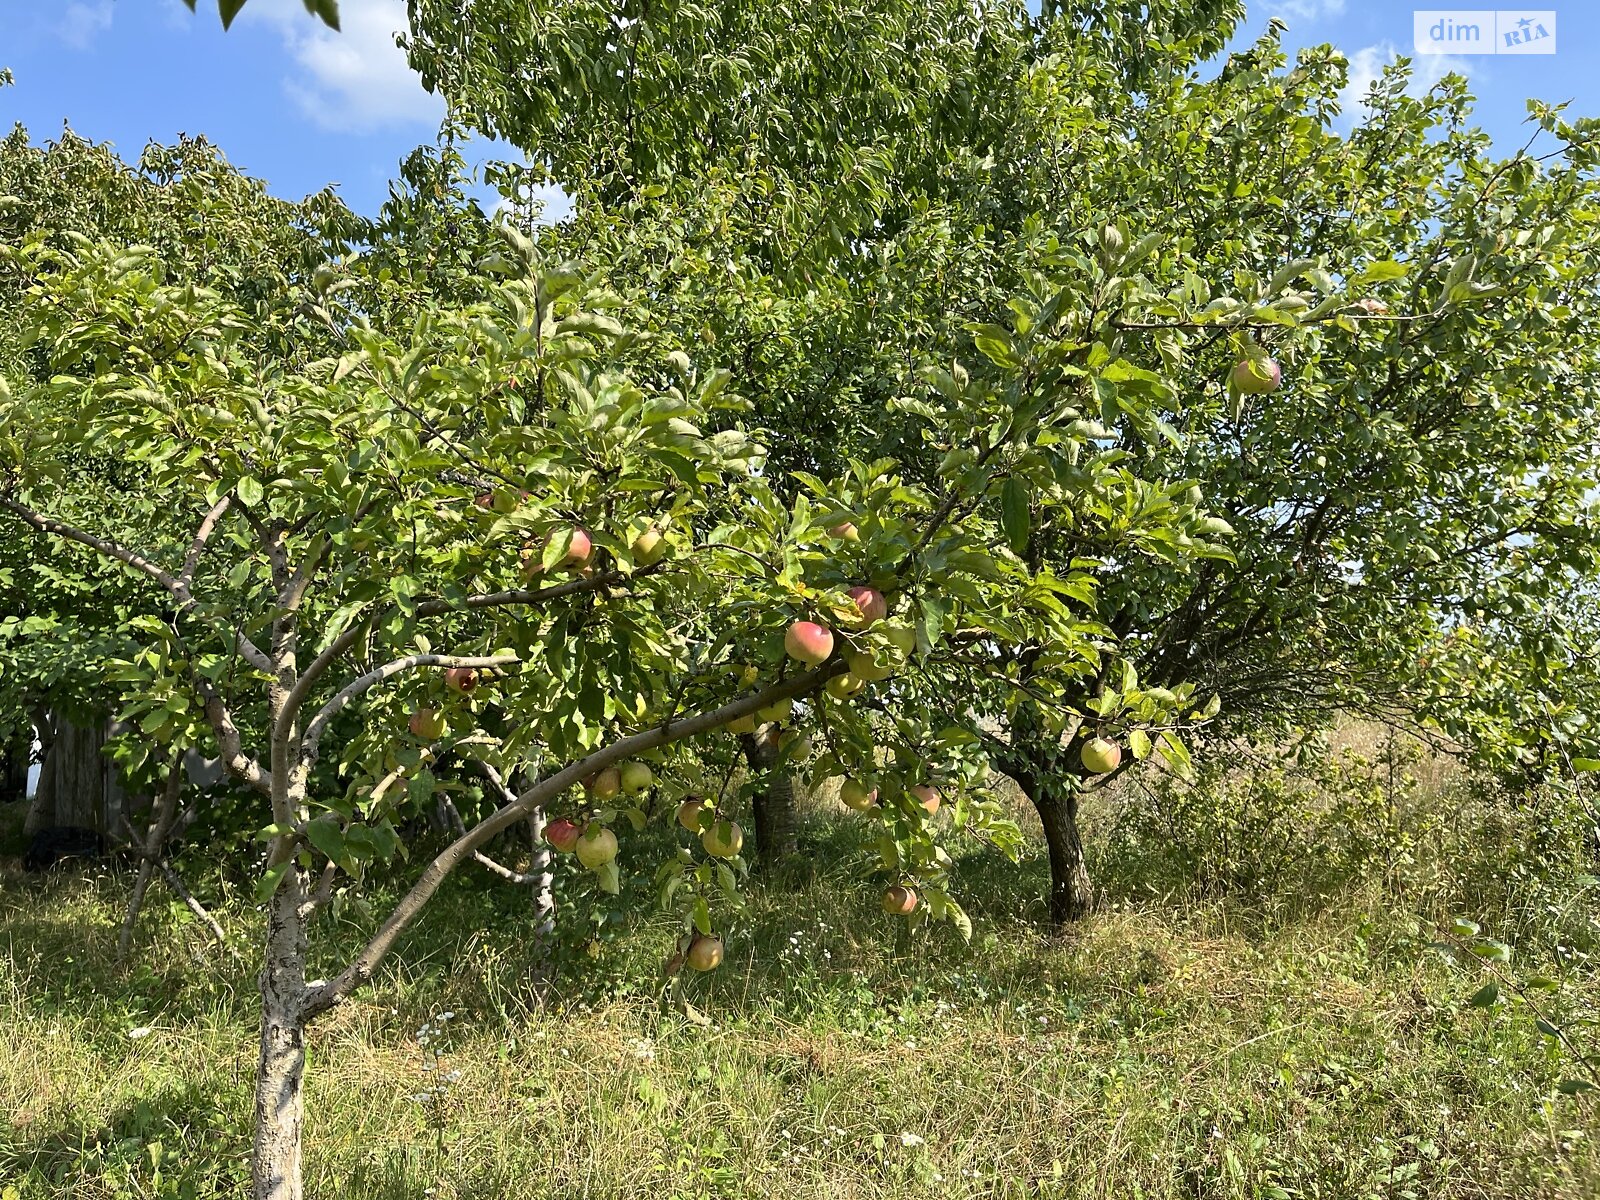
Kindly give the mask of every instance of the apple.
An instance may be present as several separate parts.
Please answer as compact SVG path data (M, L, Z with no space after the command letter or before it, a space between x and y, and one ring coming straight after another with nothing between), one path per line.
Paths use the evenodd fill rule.
M707 853L716 858L731 858L738 854L742 846L743 837L742 830L738 824L724 818L716 821L702 834L702 844Z
M481 509L487 510L491 508L494 500L494 496L492 492L485 492L477 495L474 500L475 506Z
M626 794L634 796L642 794L649 789L653 781L653 772L646 763L631 760L620 768L620 786Z
M571 852L576 845L584 829L577 822L565 817L559 817L546 822L543 834L546 841L558 851L565 853Z
M833 651L834 641L832 632L826 627L814 622L804 620L793 622L785 634L785 650L790 657L804 664L814 666L826 661Z
M792 711L793 705L793 698L785 697L772 704L757 710L756 717L760 722L778 722L788 718Z
M1235 364L1230 377L1232 385L1238 392L1246 394L1265 394L1277 391L1281 385L1281 367L1275 359L1268 358L1258 364L1247 357Z
M886 617L888 612L887 602L881 592L867 586L861 585L850 588L847 593L853 602L858 616L852 622L852 628L865 629Z
M813 739L808 735L790 731L783 736L779 745L786 750L791 761L798 761L809 757L813 749Z
M839 540L859 542L860 538L858 529L854 524L848 521L844 521L833 526L828 529L829 536Z
M825 692L837 699L848 699L860 693L866 685L866 680L851 673L846 673L830 678L825 685Z
M574 527L571 531L571 538L566 556L554 565L558 569L565 567L582 567L587 564L593 549L592 542L587 532L581 528ZM529 577L542 573L543 548L536 550L530 545L524 547L521 553L522 570ZM547 548L552 541L560 541L566 537L566 528L562 527L549 532L542 546Z
M679 805L676 812L676 819L679 825L686 830L693 833L699 833L704 806L702 800L695 796L690 796Z
M452 690L462 695L470 694L479 684L478 674L475 669L467 667L455 667L445 670L445 684Z
M894 666L878 666L874 661L871 652L852 650L847 651L845 656L849 669L849 673L861 680L874 682L886 679L894 673Z
M1081 753L1081 763L1092 774L1098 775L1113 771L1121 762L1121 750L1118 745L1102 737L1096 737L1084 744Z
M892 646L903 656L908 656L916 649L916 637L915 630L911 625L903 623L885 625L883 632Z
M409 730L416 737L425 741L435 741L442 737L446 730L446 721L442 714L431 708L423 708L411 713L408 724Z
M657 529L651 527L639 534L630 545L636 567L647 567L655 564L665 555L667 547L663 537Z
M881 902L883 911L891 915L904 916L911 914L917 906L917 896L914 890L902 885L894 885L884 891Z
M686 955L687 964L696 971L703 972L713 970L724 961L724 946L720 937L697 934L693 939Z
M576 841L576 854L583 866L592 870L598 868L615 859L618 848L614 833L596 822L592 822Z
M757 726L757 720L753 713L732 719L726 723L725 728L730 732L736 734L755 733Z
M612 800L620 793L622 786L621 772L615 767L607 767L585 779L582 784L590 798L602 802Z
M937 788L927 784L920 784L911 787L909 791L916 803L930 815L937 812L941 803L941 794Z
M848 779L841 785L840 794L841 801L852 810L860 812L869 810L877 804L878 789L868 789L866 785L855 779Z

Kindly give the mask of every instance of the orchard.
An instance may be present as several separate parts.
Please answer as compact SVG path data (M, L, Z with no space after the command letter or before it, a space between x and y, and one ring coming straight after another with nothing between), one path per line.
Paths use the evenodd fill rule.
M1331 767L1307 816L1275 755L1356 718L1409 734L1540 817L1539 860L1518 887L1583 877L1598 734L1595 288L1596 128L1535 104L1547 152L1496 159L1464 129L1465 84L1451 76L1417 98L1399 67L1379 81L1369 119L1342 133L1334 121L1348 66L1327 46L1286 62L1278 25L1224 57L1240 5L879 5L867 30L843 8L728 14L672 3L621 17L593 5L412 0L401 48L424 86L450 102L441 142L410 157L378 219L357 218L330 193L288 206L193 143L135 172L86 142L0 144L0 602L0 732L66 780L70 731L87 727L131 802L101 829L140 865L120 934L126 956L154 877L185 889L175 858L248 880L243 940L204 916L259 983L248 1184L258 1200L306 1196L308 1046L355 1019L475 872L532 889L538 1011L625 930L655 924L667 956L648 993L663 1011L703 1028L753 975L760 913L831 903L856 915L850 942L957 956L962 980L1024 943L1068 955L1115 913L1179 895L1262 897L1275 862L1373 872L1417 904L1445 885L1400 886L1428 840ZM1575 1097L1595 1061L1525 985L1506 975L1479 1009L1525 1001ZM455 138L488 135L526 157L490 170L506 201L492 216L471 196ZM927 1167L878 1130L873 1171L931 1189ZM1432 943L1503 965L1469 921ZM1126 996L1188 971L1147 950ZM573 202L561 220L534 223L530 197L556 183ZM1588 933L1562 927L1561 970L1583 978ZM1116 1021L1123 1042L1172 1008L1130 1006ZM306 18L337 44L340 5L305 0ZM690 1158L712 1179L731 1147L704 1135ZM1092 862L1115 880L1099 911Z

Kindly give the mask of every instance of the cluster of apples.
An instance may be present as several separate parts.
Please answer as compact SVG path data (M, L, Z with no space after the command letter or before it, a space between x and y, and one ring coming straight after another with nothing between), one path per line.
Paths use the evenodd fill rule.
M412 735L422 740L432 742L444 737L447 726L444 714L433 707L421 707L409 716L408 727ZM455 667L445 670L444 677L447 688L458 695L469 696L480 686L481 677L477 669L466 667Z
M568 550L552 569L573 571L584 576L593 575L595 568L593 558L595 547L590 533L581 527L560 527L550 531L542 544L536 547L532 544L524 546L520 555L523 574L531 579L542 573L544 552L553 541L567 541ZM636 535L630 545L635 568L653 566L665 556L668 546L664 536L656 526L651 525Z
M561 853L575 852L581 864L589 870L598 870L616 858L618 846L615 834L598 819L582 823L570 817L557 817L547 822L543 835L551 846ZM649 790L654 780L653 772L647 763L630 761L617 766L606 767L585 779L583 785L587 797L593 804L606 804L622 795L638 796Z

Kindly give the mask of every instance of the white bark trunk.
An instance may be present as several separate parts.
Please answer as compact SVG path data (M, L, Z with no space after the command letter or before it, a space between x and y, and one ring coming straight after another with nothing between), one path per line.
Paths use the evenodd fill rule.
M305 1025L305 928L300 909L304 890L299 870L291 867L270 903L264 965L261 973L262 1023L255 1103L255 1135L253 1165L253 1200L303 1200L302 1151L304 1117Z

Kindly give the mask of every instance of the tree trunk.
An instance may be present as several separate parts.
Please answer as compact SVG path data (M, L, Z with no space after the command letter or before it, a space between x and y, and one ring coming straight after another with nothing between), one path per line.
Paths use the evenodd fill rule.
M253 1164L253 1200L303 1200L302 1151L304 1115L306 934L302 912L303 886L299 870L291 866L270 903L264 965L261 972L262 1022L255 1102L255 1138Z
M1077 823L1078 795L1075 789L1044 786L1030 791L1030 797L1041 820L1047 845L1051 876L1049 904L1051 923L1059 927L1080 919L1090 911L1093 903L1093 891L1084 856L1083 847Z
M546 817L544 806L538 805L530 811L528 822L531 850L528 874L533 877L533 900L535 924L534 938L536 947L535 974L541 982L548 980L555 923L555 901L553 891L553 873L554 857L552 847L543 839Z
M777 736L744 735L741 739L748 764L753 772L766 774L765 786L752 796L756 857L760 866L766 869L798 852L794 778L787 772L772 773L778 760L780 752Z

